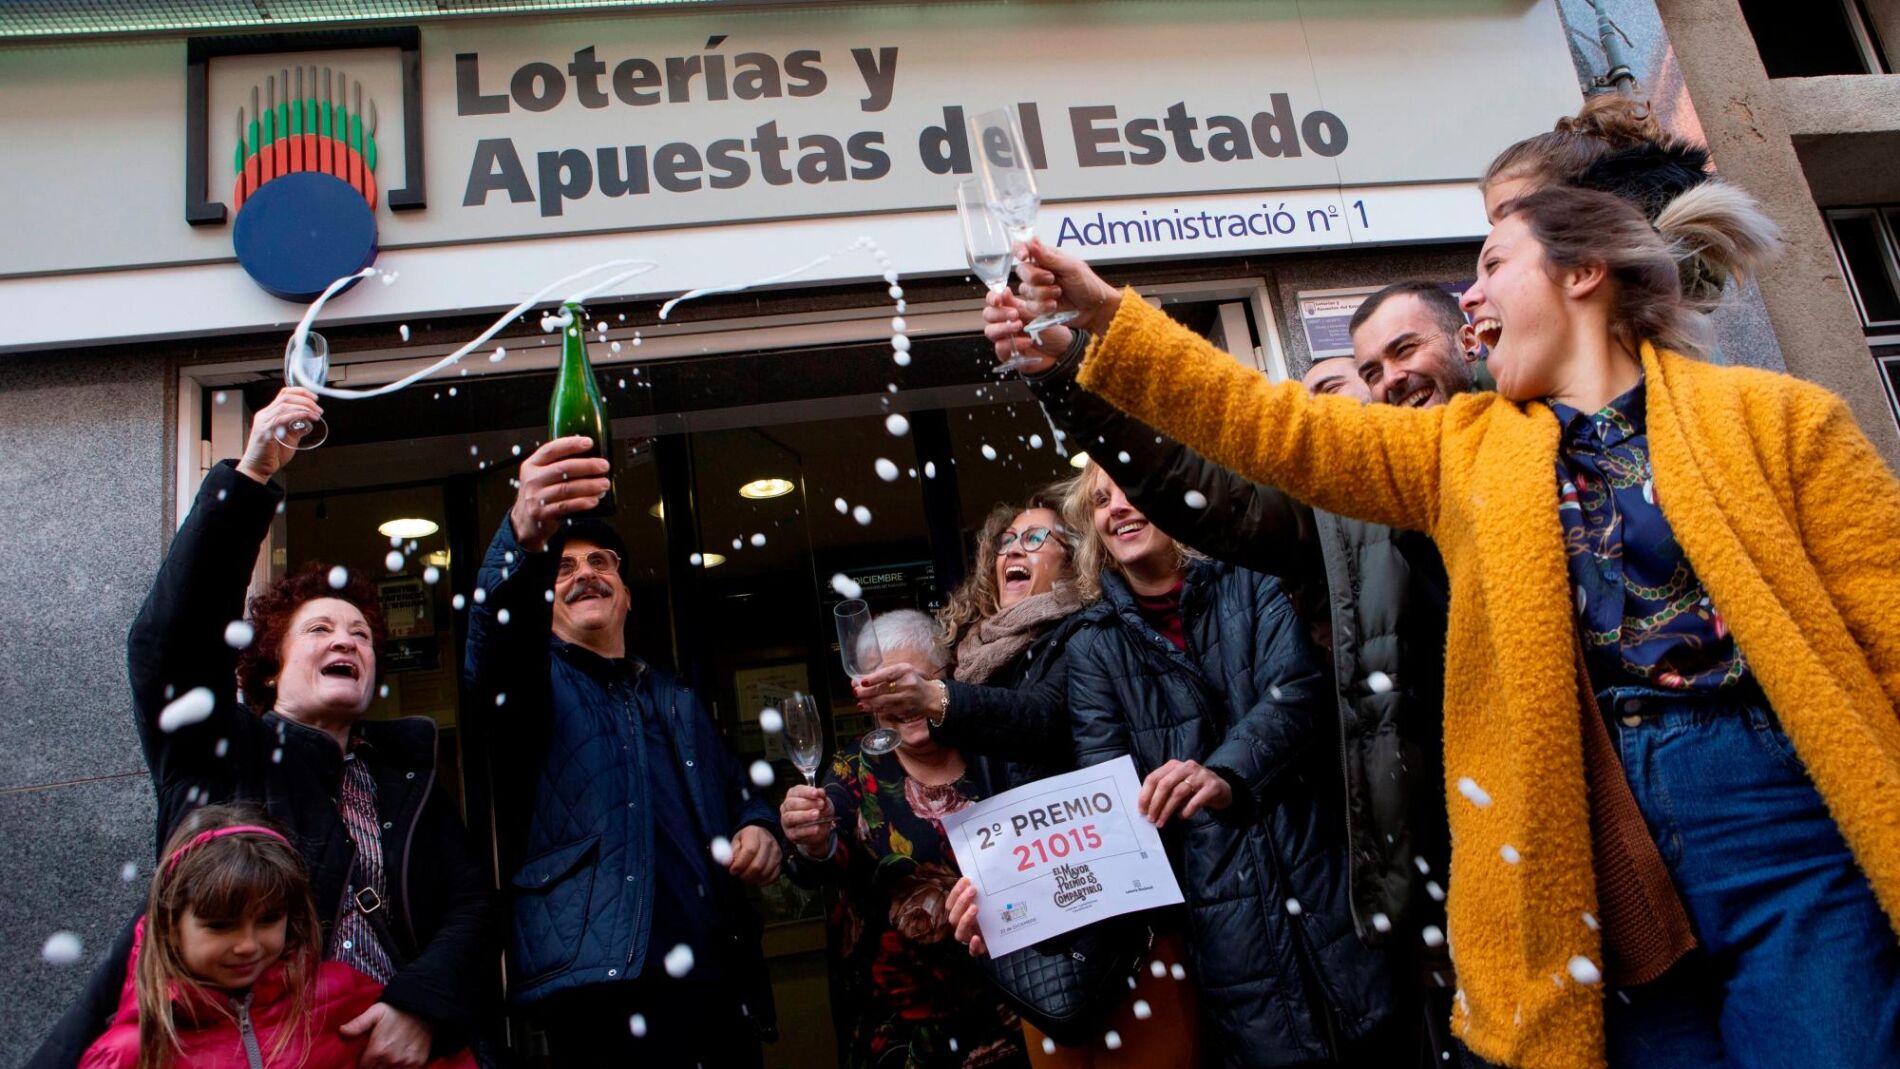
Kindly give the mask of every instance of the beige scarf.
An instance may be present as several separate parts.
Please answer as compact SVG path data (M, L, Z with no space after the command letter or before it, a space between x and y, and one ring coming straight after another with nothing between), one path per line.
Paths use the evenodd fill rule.
M1081 608L1081 599L1071 583L1058 582L1049 592L1028 597L1010 608L1000 611L970 627L957 645L954 678L965 683L982 684L1013 661L1052 625Z

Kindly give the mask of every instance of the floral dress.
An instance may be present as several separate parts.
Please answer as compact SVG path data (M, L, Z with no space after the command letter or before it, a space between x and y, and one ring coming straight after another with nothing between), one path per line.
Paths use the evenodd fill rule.
M800 883L838 881L841 889L828 917L833 1009L840 1032L841 1064L856 1069L975 1069L994 1066L1028 1067L1018 1016L1004 1004L977 961L953 938L946 900L959 874L939 818L978 801L983 793L967 772L953 783L931 787L908 776L897 754L866 755L854 744L835 757L823 785L837 814L837 846L828 863L793 855L792 877Z

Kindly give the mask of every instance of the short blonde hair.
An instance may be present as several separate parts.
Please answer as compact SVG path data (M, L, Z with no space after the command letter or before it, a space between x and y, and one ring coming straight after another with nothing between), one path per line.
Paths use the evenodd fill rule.
M1100 574L1105 567L1122 572L1121 564L1107 551L1106 543L1093 521L1097 495L1103 482L1114 483L1103 467L1091 459L1080 474L1070 482L1061 509L1065 524L1075 533L1074 559L1077 589L1086 605L1100 597ZM1190 560L1205 559L1202 555L1156 527L1177 554L1176 568L1183 571Z

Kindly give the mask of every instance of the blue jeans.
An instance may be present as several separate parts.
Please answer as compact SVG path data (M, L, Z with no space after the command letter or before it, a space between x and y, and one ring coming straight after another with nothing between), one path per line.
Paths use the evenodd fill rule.
M1665 976L1639 988L1606 991L1607 1036L1611 1069L1681 1069L1724 1066L1745 1069L1890 1069L1900 1065L1900 944L1830 815L1771 712L1761 705L1644 697L1618 699L1604 704L1627 778L1682 899L1700 946Z

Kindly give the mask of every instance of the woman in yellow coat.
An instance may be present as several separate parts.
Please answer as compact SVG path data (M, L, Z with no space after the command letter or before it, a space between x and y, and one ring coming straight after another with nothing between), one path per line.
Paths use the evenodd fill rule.
M1713 181L1682 195L1651 223L1615 197L1578 189L1546 188L1502 207L1463 304L1486 343L1498 389L1423 411L1307 395L1298 383L1272 384L1075 259L1036 244L1023 292L1030 304L993 296L985 317L999 353L1023 347L1022 315L1052 302L1077 309L1092 341L1079 377L1085 387L1246 477L1283 487L1319 508L1432 535L1453 583L1446 663L1445 762L1454 842L1448 932L1460 983L1453 1026L1477 1056L1516 1069L1900 1066L1900 690L1900 486L1832 393L1788 376L1698 361L1705 324L1682 298L1677 262L1685 251L1738 275L1774 250L1775 231L1745 194ZM1658 980L1605 995L1596 866L1580 713L1579 671L1605 706L1625 777L1699 945ZM1040 339L1059 351L1070 339L1060 327Z

